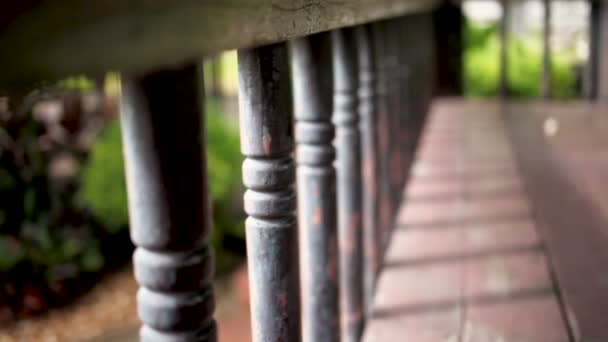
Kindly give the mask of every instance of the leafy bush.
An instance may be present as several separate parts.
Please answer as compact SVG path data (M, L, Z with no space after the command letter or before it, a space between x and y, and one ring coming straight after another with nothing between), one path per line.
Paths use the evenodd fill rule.
M238 257L234 252L236 248L230 244L244 243L244 232L240 201L241 165L238 131L214 103L207 103L206 110L207 154L213 212L214 229L212 239L216 254L217 269L221 272L232 266ZM82 175L82 183L80 195L82 202L91 208L99 220L111 231L126 229L128 222L128 217L119 122L114 120L104 131L95 145Z
M467 96L484 97L497 96L500 74L500 66L499 62L500 46L499 33L495 25L489 26L477 26L467 22L466 29L467 44L464 56L465 62L465 89ZM508 70L509 90L512 96L530 98L539 96L542 73L542 45L540 40L512 38L508 43ZM551 72L553 78L552 93L555 98L571 98L577 95L576 77L574 68L575 60L573 55L562 51L552 53L552 68Z
M104 222L104 227L111 232L126 228L129 220L128 214L125 179L124 175L120 127L117 120L107 126L98 138L90 153L89 159L83 169L81 186L79 195L84 205L88 205L98 218Z
M3 285L0 289L0 322L18 316L42 311L54 302L66 300L93 283L79 281L101 271L114 256L106 256L108 243L112 245L116 257L120 256L121 249L90 215L88 211L75 200L78 170L86 155L82 149L81 138L89 134L80 105L80 96L76 94L67 94L46 103L62 103L63 115L17 114L5 111L0 113L0 281Z

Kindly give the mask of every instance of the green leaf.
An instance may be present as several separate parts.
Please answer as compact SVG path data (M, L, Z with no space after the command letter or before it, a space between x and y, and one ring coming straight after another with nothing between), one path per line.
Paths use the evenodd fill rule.
M62 255L65 260L69 260L72 259L82 252L84 246L83 242L79 239L73 238L67 238L61 243L61 247Z
M80 264L83 270L87 272L94 272L98 271L103 267L104 263L104 257L96 246L87 248L80 260Z
M0 236L0 271L7 271L14 267L18 263L23 259L25 255L25 251L21 246L14 238L5 236Z

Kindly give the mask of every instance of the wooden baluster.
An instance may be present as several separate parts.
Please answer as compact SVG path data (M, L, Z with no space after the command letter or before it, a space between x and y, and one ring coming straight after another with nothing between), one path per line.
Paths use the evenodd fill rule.
M600 1L590 9L595 12L594 18L597 22L596 24L597 30L593 42L594 48L591 52L595 58L594 62L596 63L595 78L595 100L602 103L608 102L608 63L606 63L608 55L608 4L604 1Z
M377 130L379 157L379 171L378 175L379 183L380 218L379 224L380 262L383 258L384 250L390 230L390 226L392 206L391 196L390 153L391 140L390 127L390 102L388 80L389 76L386 46L386 38L383 21L371 24L371 29L373 40L373 47L376 63L376 80L375 84L376 94Z
M500 67L499 88L499 96L505 97L509 95L508 66L508 43L509 35L508 33L509 29L510 11L510 7L509 0L501 0L502 10L502 15L500 25L500 59L499 63Z
M397 50L399 70L399 93L401 101L400 104L401 111L399 124L400 132L400 139L398 140L401 145L402 156L401 165L402 172L399 187L399 202L401 202L405 184L412 163L415 150L416 128L416 123L415 112L412 103L412 99L410 85L410 55L412 52L408 47L410 46L403 36L407 37L404 23L407 17L396 19L394 33L397 38L396 44Z
M391 204L390 209L389 238L394 226L394 219L398 208L401 185L401 177L403 173L401 168L403 151L401 142L400 121L405 113L400 103L402 94L400 94L400 69L398 51L397 32L395 23L395 19L384 21L384 34L386 57L387 83L387 89L389 104L389 130L388 128L389 136L389 173Z
M552 85L551 68L551 31L551 0L544 0L544 13L543 50L543 64L542 85L541 83L542 90L542 94L543 98L547 99L551 98Z
M589 0L589 5L590 9L589 14L589 54L584 76L584 92L586 99L592 101L597 100L599 91L600 80L606 77L601 77L601 65L602 37L605 37L604 29L606 25L602 25L602 20L605 20L605 10L606 6L602 0Z
M421 134L424 122L431 102L435 84L435 74L436 68L434 63L436 51L433 42L433 28L431 15L427 13L420 13L422 14L410 15L403 18L403 30L401 35L404 40L403 46L407 47L416 46L416 49L408 49L405 54L407 57L409 67L408 77L409 79L410 106L415 129L411 130L414 135L414 145Z
M160 71L139 77L125 78L122 83L121 118L124 148L132 240L137 247L134 256L135 275L140 287L138 294L138 312L143 324L140 334L142 341L216 341L215 323L213 319L214 301L211 282L214 268L213 259L208 240L211 229L211 222L201 106L202 87L198 87L199 75L195 64L179 69Z
M334 110L333 121L336 126L336 135L335 144L337 152L338 220L339 247L340 253L340 298L342 342L356 342L361 339L364 323L363 261L362 218L362 200L361 153L357 91L358 91L358 71L357 56L358 50L354 28L332 31L333 46L334 84Z
M431 42L438 53L438 58L430 62L434 64L435 73L434 92L441 96L462 96L464 87L463 76L463 70L464 26L464 18L461 1L441 0L432 15L433 27L433 33L431 37ZM417 29L416 33L424 35L424 33Z
M246 221L246 229L253 341L300 341L300 331L298 246L295 214L296 200L293 185L295 177L293 158L292 108L287 47L284 43L238 51L241 149L246 158L243 164L243 180L247 189L244 196L245 210L249 216Z
M364 304L366 317L370 316L376 277L380 264L380 246L379 223L380 213L378 184L379 170L379 161L377 127L377 117L375 85L376 81L375 60L372 38L369 26L357 26L355 30L358 51L359 73L359 88L358 93L359 103L358 110L360 119L362 170L363 185L362 194L363 222L364 266Z
M302 298L302 333L303 341L339 341L339 287L338 278L339 274L336 220L336 173L334 167L335 151L332 143L334 136L334 128L331 122L332 110L332 58L330 33L323 33L297 39L291 43L292 53L292 74L293 78L297 176L298 202L298 212Z

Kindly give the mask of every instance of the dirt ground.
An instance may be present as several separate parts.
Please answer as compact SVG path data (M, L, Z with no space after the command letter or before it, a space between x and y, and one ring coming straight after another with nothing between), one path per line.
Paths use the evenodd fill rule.
M140 325L136 312L136 297L137 285L132 275L132 267L127 267L105 278L88 293L67 307L53 310L42 316L21 321L6 327L0 328L0 342L29 341L43 342L66 341L96 342L107 341L118 342L137 341L137 333ZM247 277L245 269L241 268L232 275L215 281L215 286L217 302L216 317L218 321L220 340L229 342L250 341L249 314L247 288Z

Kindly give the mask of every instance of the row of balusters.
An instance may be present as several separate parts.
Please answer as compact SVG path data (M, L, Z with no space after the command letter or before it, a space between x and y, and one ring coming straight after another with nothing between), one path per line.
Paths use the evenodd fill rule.
M316 34L286 42L238 51L240 128L243 163L244 197L253 341L359 341L371 312L371 304L378 273L412 160L414 150L430 98L432 52L429 16L415 15ZM212 283L214 264L210 247L211 221L200 87L201 71L195 62L185 66L123 77L121 111L132 239L137 248L134 254L135 275L140 287L138 294L138 311L143 324L139 335L143 341L213 341L217 340Z

